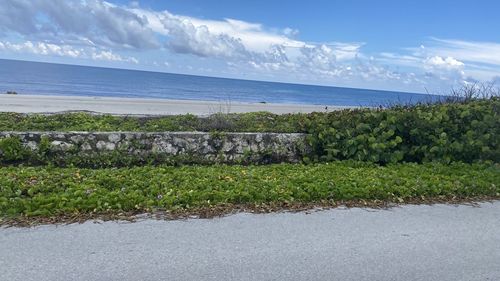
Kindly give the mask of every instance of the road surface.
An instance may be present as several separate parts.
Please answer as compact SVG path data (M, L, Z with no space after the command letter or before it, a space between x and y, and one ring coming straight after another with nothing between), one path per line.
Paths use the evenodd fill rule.
M195 219L180 221L167 221L145 220L134 223L105 222L30 228L0 228L0 280L12 281L49 280L239 280L477 280L500 280L500 202L482 203L479 207L442 205L428 206L406 206L385 210L359 209L343 209L306 213L284 213L260 215L240 214L214 219Z

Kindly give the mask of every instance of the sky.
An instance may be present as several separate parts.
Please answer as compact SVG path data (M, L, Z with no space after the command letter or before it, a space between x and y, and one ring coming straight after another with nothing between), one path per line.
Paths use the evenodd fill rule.
M391 0L352 0L348 1L326 0L279 0L167 0L163 1L147 0L136 1L100 0L0 0L0 58L120 68L269 81L415 92L446 93L450 88L469 83L500 83L500 1L424 0L415 1Z

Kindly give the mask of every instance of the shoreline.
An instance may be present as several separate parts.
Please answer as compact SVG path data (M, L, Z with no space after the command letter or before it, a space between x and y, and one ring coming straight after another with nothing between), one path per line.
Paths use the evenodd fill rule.
M240 113L266 111L277 114L322 112L355 108L360 108L355 106L318 105L298 104L264 103L228 102L209 101L138 98L104 97L76 96L42 95L28 95L20 94L16 95L0 94L0 112L31 113L38 113L47 114L65 112L75 112L82 111L100 114L125 115L143 115L150 116L190 114L204 116L220 112L227 113Z

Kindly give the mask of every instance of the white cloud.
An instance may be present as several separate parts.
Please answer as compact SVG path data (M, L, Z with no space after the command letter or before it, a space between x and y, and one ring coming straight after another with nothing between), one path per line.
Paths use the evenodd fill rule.
M427 71L426 75L429 77L434 77L446 81L450 81L455 84L459 84L467 82L467 78L465 73L463 69L465 65L464 63L455 59L456 58L448 57L444 58L439 56L434 56L427 58L424 62L424 67Z
M400 53L381 53L377 58L377 60L389 65L408 67L415 71L424 71L423 81L431 83L438 81L446 81L444 87L449 87L473 81L491 82L497 77L500 72L500 44L488 42L472 42L460 40L454 40L431 38L431 40L420 46L406 49L410 54Z
M292 37L298 36L299 32L299 30L298 29L294 29L289 27L283 29L283 34L287 37L291 38Z
M334 53L336 57L339 61L356 59L360 53L360 48L365 44L355 43L331 43L329 48L332 48Z
M109 50L101 50L94 48L90 48L82 47L78 48L68 45L58 45L50 43L26 41L22 43L0 42L0 50L17 53L27 53L46 56L56 56L74 58L89 58L94 60L109 61L131 62L136 64L140 62L135 57L124 57Z
M238 58L250 56L240 38L234 37L223 33L219 34L211 32L208 27L203 25L199 26L195 26L192 22L185 20L179 20L175 18L164 18L162 21L165 26L168 27L169 35L170 39L167 46L174 51L180 53L189 53L205 57L217 57Z
M281 45L289 47L300 47L305 45L305 43L291 39L284 35L270 32L263 29L262 25L254 23L250 23L232 19L226 19L222 21L195 19L197 18L169 15L171 20L178 20L185 23L189 23L198 28L205 27L207 31L216 36L226 36L240 40L247 50L254 52L264 52L274 45ZM176 28L175 23L172 26L172 21L164 21L164 27L168 30Z
M93 60L114 61L127 62L131 62L135 64L139 63L138 59L131 57L125 58L117 54L110 51L94 51L90 54Z
M8 42L1 43L1 48L8 51L19 52L30 53L42 55L48 55L63 56L75 58L80 57L83 53L83 49L77 49L73 47L68 45L64 45L60 46L55 44L41 42L37 42L25 41L27 42L15 44Z
M238 65L247 65L255 69L268 72L277 71L297 71L315 73L321 72L322 75L339 77L347 72L348 67L340 65L339 63L357 59L363 44L357 43L345 43L335 42L326 44L320 43L310 43L290 38L298 34L298 30L286 28L279 32L268 31L260 24L231 19L218 20L208 20L173 14L167 11L152 11L135 7L128 10L147 19L148 26L157 33L168 37L166 47L176 53L191 54L202 57L221 58L226 60L231 67Z
M422 64L422 57L419 57L411 55L399 54L386 52L382 52L376 57L377 61L395 65L413 67L420 67Z
M460 69L464 67L464 63L460 61L459 61L452 57L448 57L444 58L439 56L433 56L426 59L425 62L426 65L432 68L437 68L442 69L453 70Z
M147 25L147 20L121 7L99 0L88 0L84 1L70 0L2 0L0 7L0 32L14 32L23 36L27 39L35 39L41 36L46 40L59 41L63 39L73 40L77 38L90 41L104 46L119 48L132 48L139 49L156 48L160 46L153 32Z
M317 67L323 70L327 70L335 67L336 57L335 53L333 49L323 44L323 45L309 47L305 47L301 49L302 55L301 62L305 65L312 67Z
M449 40L434 38L432 39L436 44L424 48L429 52L441 56L451 56L461 61L468 62L482 63L483 64L500 66L500 43L467 41L459 40Z
M167 46L171 47L174 51L182 53L187 53L191 52L196 55L205 56L209 55L233 57L250 53L265 53L274 46L278 45L288 47L303 47L307 43L289 38L299 32L290 28L286 28L282 34L265 30L261 24L242 21L234 19L214 20L208 20L179 15L174 15L167 11L154 11L142 9L136 7L128 10L139 16L147 19L148 27L157 33L169 37L169 42Z

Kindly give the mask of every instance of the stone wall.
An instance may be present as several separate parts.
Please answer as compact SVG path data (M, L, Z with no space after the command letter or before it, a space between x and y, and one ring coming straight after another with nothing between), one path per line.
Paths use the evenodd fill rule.
M131 156L144 157L150 155L159 155L177 157L189 157L198 161L229 163L245 161L258 163L265 162L300 162L302 157L310 153L310 148L307 143L305 134L259 133L217 133L195 132L162 132L154 133L130 132L0 132L0 139L11 138L17 138L28 151L36 152L43 146L50 154L83 156L118 152ZM0 160L4 153L0 150Z

